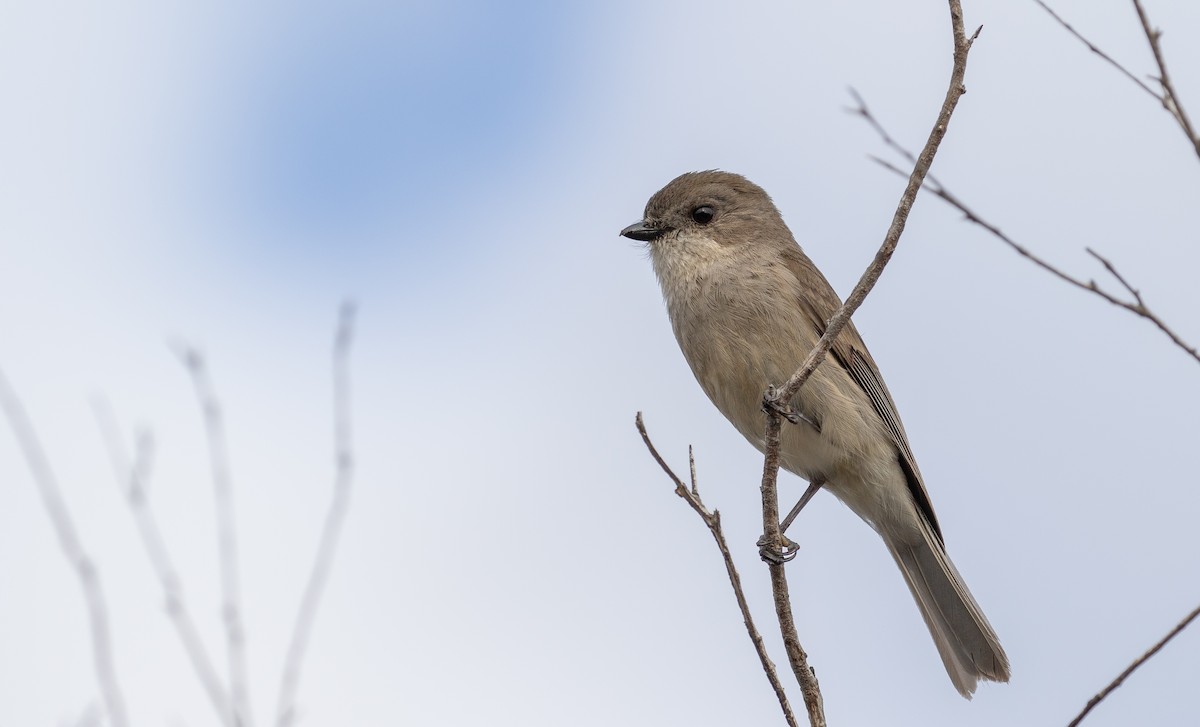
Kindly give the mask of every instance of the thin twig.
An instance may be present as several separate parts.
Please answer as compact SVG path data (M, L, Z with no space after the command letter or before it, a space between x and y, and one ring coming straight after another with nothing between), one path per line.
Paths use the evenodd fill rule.
M895 250L911 209L928 173L958 101L965 92L964 82L967 57L970 49L982 28L977 29L968 39L964 31L960 0L949 0L954 42L953 67L949 86L935 124L915 164L883 242L874 259L844 303L828 321L825 332L805 361L782 387L775 392L774 402L787 402L791 400L827 355L829 348L874 286Z
M1130 80L1161 103L1165 102L1164 97L1158 93L1124 66L1115 60L1081 34L1071 25L1046 4L1043 0L1033 0L1067 31L1086 46L1092 52L1110 64Z
M1111 262L1090 248L1084 248L1092 256L1097 259L1131 296L1133 300L1125 300L1102 288L1092 279L1085 280L1073 276L1043 259L1005 234L996 226L982 218L939 183L930 179L925 186L930 192L963 214L966 220L981 227L1019 254L1054 276L1072 286L1091 293L1116 306L1148 320L1169 338L1173 343L1196 361L1200 363L1200 350L1186 341L1169 326L1163 319L1146 305L1143 296L1127 282ZM903 171L886 161L872 157L875 162L895 173L903 175Z
M82 544L56 478L28 415L4 374L0 371L0 403L40 494L63 553L80 582L88 613L92 645L93 666L110 723L114 727L126 727L128 720L127 710L115 667L105 598L97 570Z
M93 401L93 408L117 481L122 486L147 556L163 591L166 612L177 633L185 653L221 722L228 727L233 726L229 697L205 647L186 603L183 586L148 500L148 485L150 478L150 461L153 443L148 434L140 436L136 440L134 463L130 463L122 445L113 413L106 401Z
M635 425L651 455L675 485L675 491L698 514L710 531L724 559L726 570L749 636L756 650L765 673L778 699L786 721L790 727L797 727L797 722L774 665L767 652L761 635L755 625L745 597L740 578L723 533L719 511L709 511L700 498L698 491L693 453L689 445L689 468L691 472L691 489L677 476L657 451L646 430L641 412L637 412Z
M1188 139L1198 157L1200 157L1200 138L1186 113L1171 81L1160 42L1162 33L1153 27L1140 0L1133 0L1134 7L1138 15L1143 32L1149 44L1160 74L1155 79L1161 87L1161 93L1155 91L1125 67L1116 61L1077 31L1042 0L1033 0L1040 6L1057 22L1091 51L1113 66L1121 73L1153 97L1172 117Z
M892 149L902 156L911 164L916 164L916 157L905 147L895 140L870 111L864 99L855 88L849 87L848 91L857 105L852 108L845 108L847 112L860 116L881 138L885 145ZM909 172L900 172L900 176L904 177L908 176ZM933 176L927 174L927 179Z
M230 691L228 723L238 727L250 727L252 720L249 704L244 625L242 619L236 522L228 452L220 405L209 377L204 358L195 348L181 347L176 351L191 378L203 416L214 489L218 542L218 553L222 592L222 618L226 640Z
M340 309L333 354L334 445L335 475L333 498L326 516L315 559L302 599L285 660L277 706L276 723L278 727L286 727L296 720L296 694L304 658L319 604L330 571L348 506L353 474L353 458L351 430L349 355L352 340L355 309L348 301Z
M924 147L918 156L881 247L845 302L831 317L820 340L791 378L779 389L773 387L763 396L767 416L764 465L761 489L763 505L764 549L769 552L783 552L784 543L778 513L777 481L780 452L781 412L825 358L832 344L875 284L894 252L912 207L928 173L958 101L965 92L964 81L968 53L981 28L968 37L965 33L960 0L949 0L953 42L953 68L944 101ZM823 711L819 688L796 634L783 563L768 558L777 614L791 665L804 693L811 721L818 725L815 716Z
M1152 657L1176 636L1191 624L1200 614L1200 606L1192 611L1165 636L1148 651L1136 659L1119 675L1109 684L1092 698L1078 715L1069 723L1068 727L1077 727L1093 708L1106 698L1113 691L1119 687L1135 670Z
M1144 32L1153 54L1160 74L1158 80L1163 90L1162 105L1175 119L1191 143L1198 157L1200 157L1200 137L1195 130L1170 79L1160 42L1162 33L1160 30L1153 28L1146 12L1140 0L1132 0Z

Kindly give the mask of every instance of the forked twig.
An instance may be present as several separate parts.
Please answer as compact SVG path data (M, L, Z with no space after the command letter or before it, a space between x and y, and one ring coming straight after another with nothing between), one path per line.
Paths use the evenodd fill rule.
M108 403L97 400L92 405L118 483L122 485L145 551L163 592L166 612L179 637L185 653L220 720L227 727L233 727L232 716L228 695L205 647L186 603L183 586L148 500L148 489L152 443L148 435L138 437L132 465L122 445L113 413Z
M1033 0L1037 4L1074 37L1084 44L1088 49L1111 65L1131 81L1154 98L1160 103L1164 103L1164 97L1158 93L1124 66L1110 56L1080 33L1070 24L1060 16L1042 0Z
M1152 52L1159 74L1155 79L1162 90L1161 94L1156 92L1121 64L1113 59L1075 29L1042 0L1033 0L1056 21L1090 50L1110 64L1157 100L1160 104L1172 117L1188 139L1198 157L1200 157L1200 138L1186 112L1171 80L1161 45L1161 31L1153 27L1140 0L1132 0L1144 34Z
M648 434L644 424L642 413L637 412L635 425L651 455L675 485L675 491L700 517L711 533L722 555L730 582L749 636L756 650L765 673L778 699L786 721L790 727L797 727L797 722L774 665L767 652L761 635L755 625L745 597L740 578L723 533L719 511L707 509L699 496L694 457L689 446L689 467L691 475L691 489L678 477L657 451Z
M1163 90L1162 105L1172 115L1191 143L1198 157L1200 157L1200 136L1195 131L1170 78L1160 42L1162 33L1160 30L1153 28L1146 12L1140 0L1132 0L1159 71L1159 75L1157 79Z
M1171 342L1200 363L1200 351L1185 341L1148 307L1142 295L1115 266L1111 261L1089 247L1084 250L1099 262L1129 296L1128 301L1100 287L1094 280L1077 278L1044 260L1005 234L996 226L980 217L934 177L930 176L924 184L930 192L963 214L966 220L981 227L1015 251L1039 267L1072 286L1089 292L1112 304L1148 320L1167 336ZM1199 606L1152 648L1136 660L1104 689L1091 699L1080 714L1070 723L1070 727L1077 726L1091 710L1124 682L1130 674L1158 652L1168 642L1200 616ZM854 94L859 106L851 111L865 119L878 133L886 146L907 159L911 159L913 155L892 138L858 95ZM878 157L870 157L877 163L896 174L903 176L905 171ZM1139 3L1135 0L1149 37L1149 27ZM1065 23L1039 0L1035 0L1061 22ZM1164 91L1169 96L1173 95L1173 89L1164 83Z
M1072 286L1091 293L1114 305L1130 312L1149 321L1170 339L1178 347L1200 364L1200 350L1186 341L1169 326L1160 316L1147 306L1141 292L1133 287L1109 260L1090 248L1085 248L1086 252L1102 264L1132 298L1125 300L1099 286L1095 280L1078 278L1051 264L1011 238L996 226L982 218L936 180L931 178L926 183L926 188L933 194L963 214L966 220L981 227L1037 266ZM890 163L877 157L870 157L877 163L896 174L903 174L902 170ZM858 113L867 113L864 106Z

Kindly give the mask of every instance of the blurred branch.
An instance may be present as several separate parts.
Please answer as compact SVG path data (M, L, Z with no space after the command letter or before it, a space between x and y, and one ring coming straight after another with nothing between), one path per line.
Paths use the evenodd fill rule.
M1119 687L1135 670L1152 657L1170 641L1192 623L1200 614L1200 607L1196 607L1163 638L1144 654L1133 661L1124 671L1102 690L1093 697L1079 714L1069 723L1068 727L1077 727L1090 712L1113 691Z
M303 595L285 660L277 708L276 723L279 727L291 725L296 719L295 698L303 662L319 604L331 567L348 506L353 474L353 457L351 431L349 356L353 333L355 310L353 304L346 302L341 305L333 350L334 449L335 461L335 476L333 498L326 516L312 570Z
M115 670L106 604L97 569L81 544L77 530L68 510L60 488L31 421L4 374L0 371L0 403L40 493L47 513L58 538L61 549L80 582L88 612L92 643L93 665L111 725L121 727L128 725L127 711Z
M1176 122L1187 137L1198 157L1200 157L1200 139L1183 107L1169 75L1164 55L1161 48L1162 30L1154 29L1140 0L1132 0L1145 36L1149 44L1160 74L1155 78L1162 90L1161 94L1156 92L1126 68L1108 55L1077 31L1042 0L1033 0L1056 21L1090 50L1113 66L1124 75L1157 100Z
M230 692L228 723L236 727L250 727L252 722L248 698L248 682L238 569L239 564L235 514L227 444L224 431L221 409L208 374L204 358L197 349L181 346L176 352L189 374L202 412L209 451L214 490L218 541L218 552L222 592L222 617L226 638Z
M92 700L84 709L74 723L74 727L101 727L104 710L100 705ZM65 720L62 724L66 725Z
M124 485L124 493L152 568L162 587L166 612L180 639L185 652L221 723L229 727L233 727L229 698L205 647L186 604L182 583L174 566L164 539L149 503L147 487L150 477L153 441L149 434L138 435L134 450L134 461L131 465L123 448L111 407L105 401L93 401L94 412L118 482Z
M675 485L675 491L700 517L711 533L724 559L726 570L747 630L768 679L778 699L786 721L790 727L797 727L797 722L774 665L767 652L761 635L755 625L745 597L741 582L723 533L719 511L710 511L703 503L699 494L693 453L689 446L689 466L691 477L690 490L662 458L651 441L644 424L642 413L637 412L635 425L651 455ZM812 722L813 725L824 723L823 714L820 722Z

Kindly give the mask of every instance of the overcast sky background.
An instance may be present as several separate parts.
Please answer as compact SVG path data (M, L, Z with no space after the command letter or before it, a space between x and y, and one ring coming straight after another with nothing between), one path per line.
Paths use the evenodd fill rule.
M745 174L771 192L798 240L845 295L880 243L904 183L865 158L885 153L873 131L845 111L853 85L900 141L918 148L936 115L950 70L949 15L941 3L682 2L337 2L8 3L0 27L0 365L28 406L107 595L118 675L135 725L217 724L179 645L97 431L91 400L108 399L126 436L149 428L156 442L152 500L214 661L224 666L212 501L200 414L169 341L190 341L205 352L228 419L256 724L272 721L282 657L332 487L330 347L338 302L351 296L361 307L353 358L356 487L335 569L312 639L298 704L303 725L782 725L709 535L647 455L632 425L640 409L660 450L680 469L694 443L705 501L720 509L754 609L776 663L785 664L757 551L760 458L706 400L677 350L645 252L616 232L640 217L646 198L680 172L717 167ZM1200 601L1196 420L1200 368L1149 324L1048 277L929 196L920 198L894 261L856 319L897 400L955 560L1006 646L1014 670L1011 685L983 684L972 703L956 695L899 573L872 531L827 494L808 507L793 534L803 549L789 569L800 635L822 684L830 725L1064 725L1089 698ZM1083 247L1107 254L1187 340L1199 343L1200 163L1163 110L1027 2L966 0L967 26L985 25L972 54L964 96L933 170L951 189L1004 230L1064 268L1108 282ZM84 604L7 424L0 436L0 726L73 724L98 698ZM1200 633L1193 627L1091 715L1088 725L1196 724ZM1058 0L1054 7L1138 75L1154 69L1130 2ZM1200 4L1147 0L1183 98L1200 115ZM797 497L804 483L785 476L783 498Z

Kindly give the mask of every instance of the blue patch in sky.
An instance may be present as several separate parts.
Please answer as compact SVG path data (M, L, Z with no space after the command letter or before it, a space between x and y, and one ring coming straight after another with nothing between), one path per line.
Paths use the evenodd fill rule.
M289 19L259 54L248 59L237 86L230 152L216 175L234 215L256 228L302 232L315 240L335 233L345 241L370 239L353 233L368 231L398 217L443 215L474 185L493 181L501 168L515 163L553 120L567 48L565 26L571 19L563 4L544 0L508 4L475 0L445 0L401 7L386 3L317 6Z

